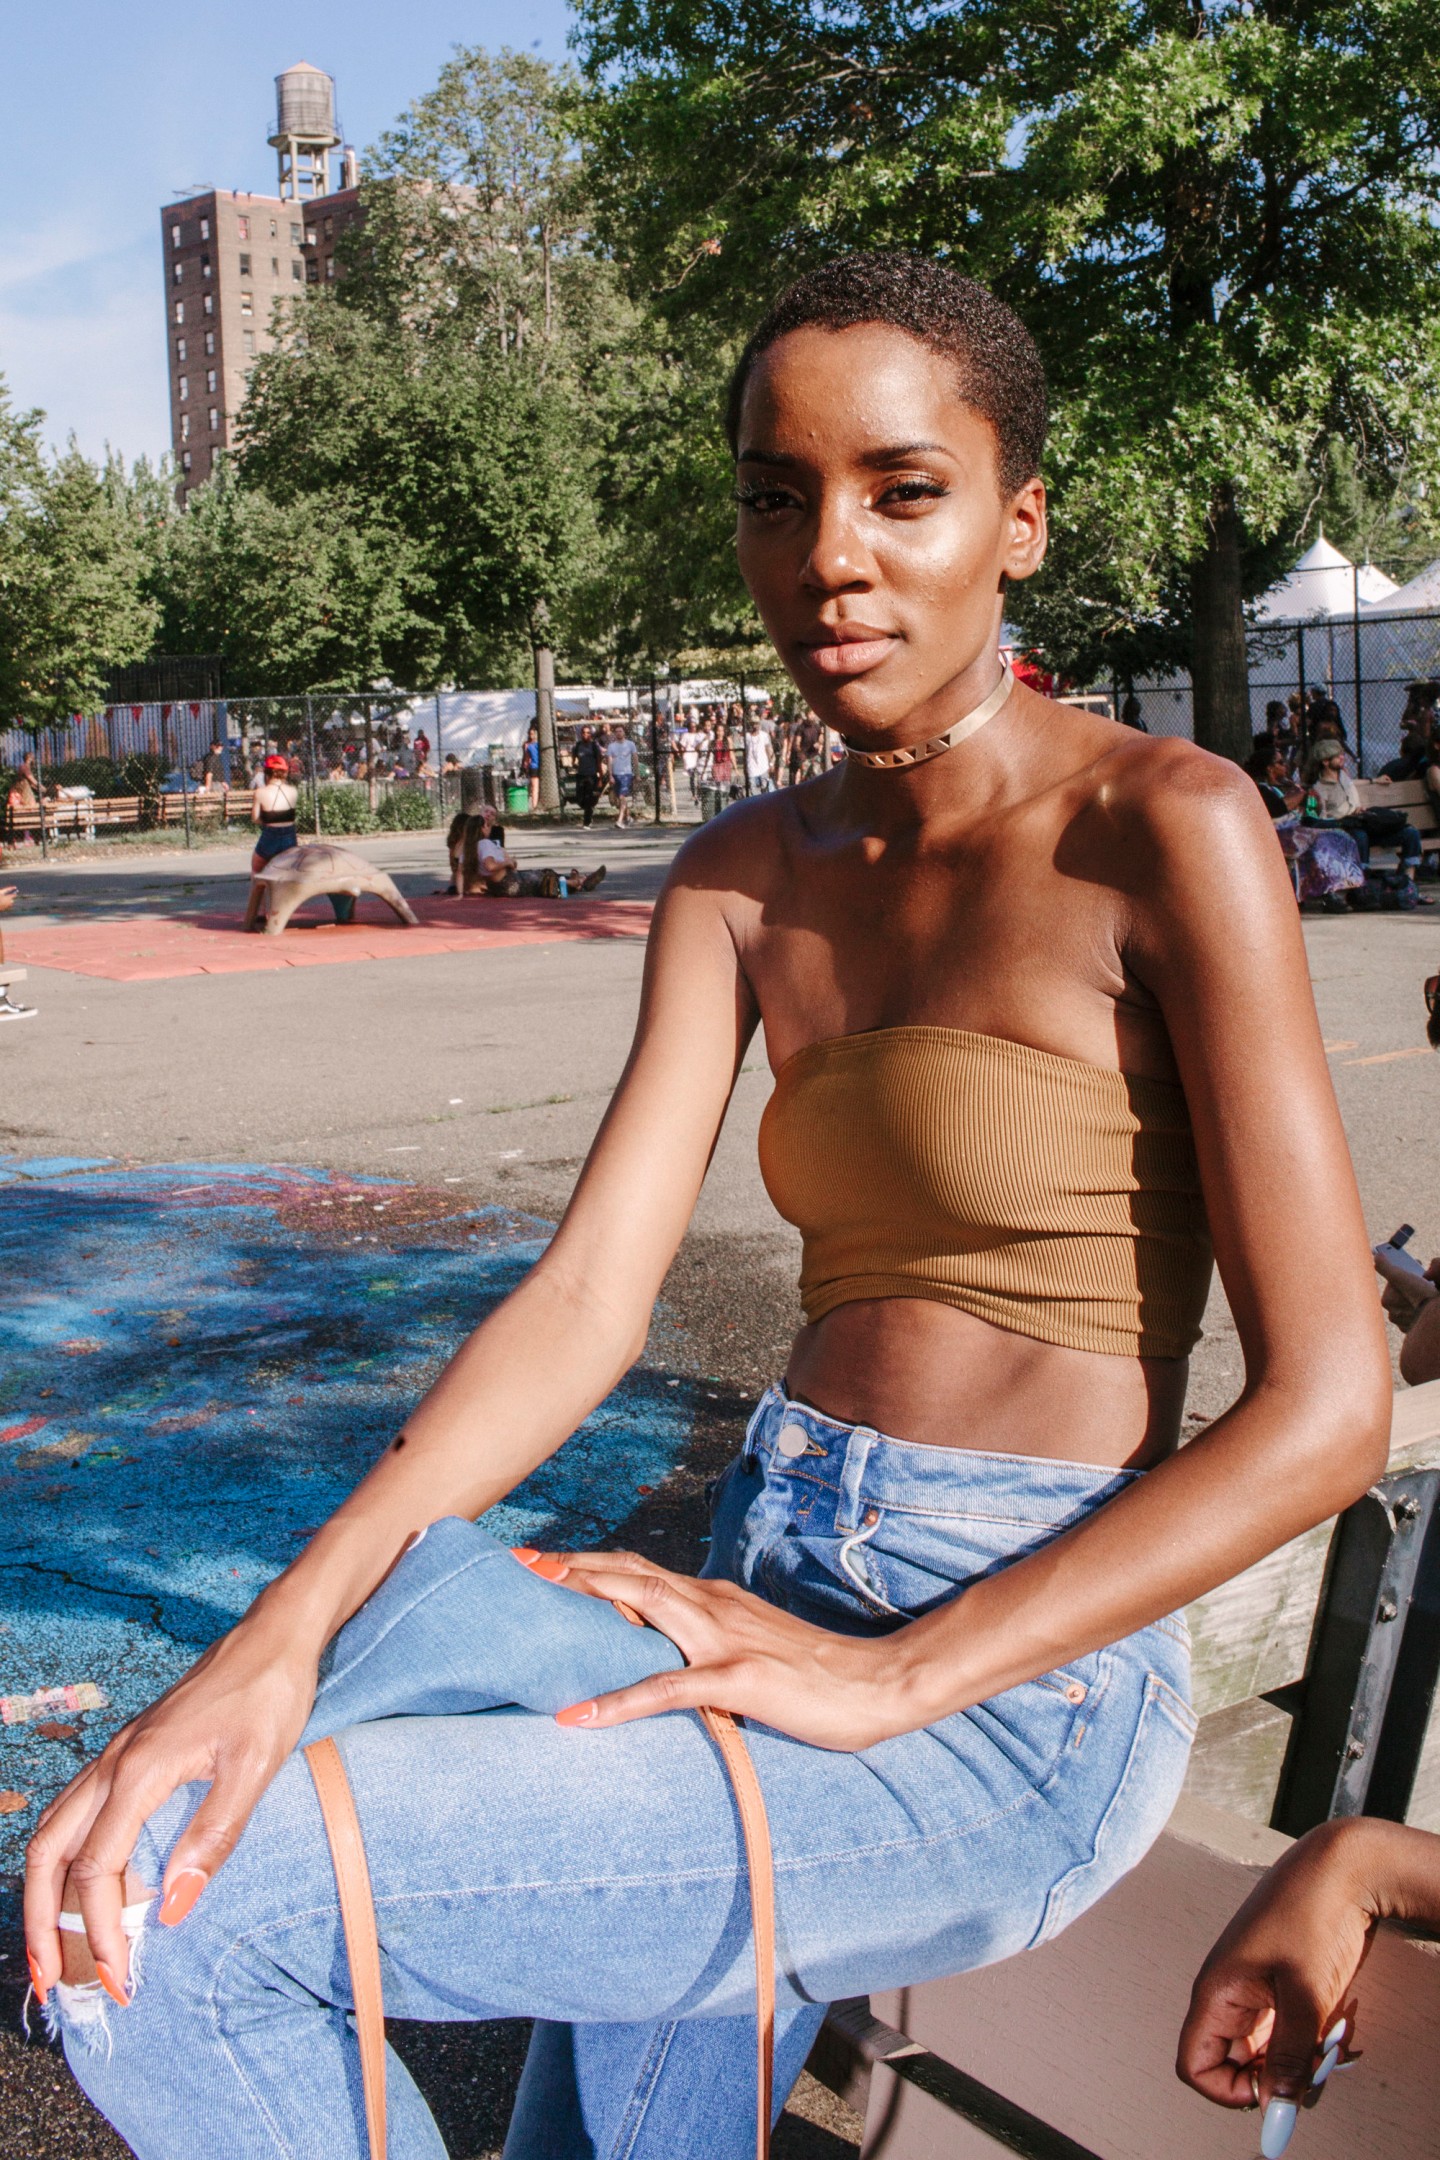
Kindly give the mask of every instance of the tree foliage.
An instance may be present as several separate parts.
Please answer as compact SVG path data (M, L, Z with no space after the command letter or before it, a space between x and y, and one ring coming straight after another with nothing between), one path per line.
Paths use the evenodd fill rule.
M97 702L110 671L148 652L158 617L146 583L151 543L149 522L158 507L152 475L143 467L131 478L114 456L96 466L72 444L56 458L46 454L41 435L43 414L15 412L0 379L0 717L34 727L56 723Z
M1299 475L1319 470L1337 436L1377 470L1403 450L1413 484L1440 477L1430 415L1440 374L1433 325L1440 288L1440 69L1430 8L1420 0L1085 0L1062 8L1019 0L779 0L732 10L701 0L580 0L580 36L591 90L592 176L605 232L670 314L734 336L801 267L858 246L909 246L955 262L1011 299L1042 344L1057 407L1049 467L1058 533L1054 564L1014 606L1063 659L1192 647L1195 611L1235 646L1246 584L1269 571L1266 550L1293 517ZM1232 695L1199 719L1227 744L1249 728ZM1233 569L1220 574L1217 531L1234 514L1242 527Z

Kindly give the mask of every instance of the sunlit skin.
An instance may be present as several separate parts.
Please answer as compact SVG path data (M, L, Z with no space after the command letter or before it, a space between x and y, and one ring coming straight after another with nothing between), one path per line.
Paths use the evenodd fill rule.
M214 1780L166 1872L214 1874L305 1723L322 1645L383 1578L411 1531L446 1514L479 1515L551 1454L641 1353L654 1301L690 1218L738 1069L759 1026L773 1067L813 1041L908 1021L981 1031L1107 1068L1184 1080L1218 1261L1246 1359L1246 1387L1232 1411L1177 1453L1183 1367L1053 1348L919 1300L846 1305L797 1337L786 1376L794 1394L906 1440L1154 1468L1072 1532L879 1642L820 1630L726 1583L698 1583L631 1555L529 1555L527 1563L587 1594L622 1597L680 1646L687 1668L561 1714L587 1728L710 1702L828 1749L856 1749L929 1723L1130 1634L1253 1563L1362 1492L1385 1463L1390 1383L1363 1222L1315 1019L1293 896L1265 809L1249 777L1184 743L1156 742L1017 687L1000 715L956 749L911 771L843 767L799 788L737 804L682 849L656 909L633 1050L558 1233L530 1277L469 1338L374 1470L242 1622L60 1796L32 1845L26 1932L43 1982L61 1971L53 1914L68 1877L97 1953L123 1973L119 1880L144 1817L184 1778ZM1044 492L1037 479L1002 494L992 428L964 399L951 364L899 330L792 332L761 360L744 399L738 540L741 568L783 659L816 712L861 747L917 742L966 714L997 682L1004 580L1029 576L1044 555ZM1326 1297L1312 1295L1318 1253L1325 1255Z

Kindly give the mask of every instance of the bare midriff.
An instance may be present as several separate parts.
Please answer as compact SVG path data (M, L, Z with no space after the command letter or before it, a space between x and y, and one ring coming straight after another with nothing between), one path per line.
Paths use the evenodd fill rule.
M893 1298L846 1303L801 1329L792 1346L785 1379L790 1395L842 1421L870 1426L891 1437L930 1446L949 1446L1139 1469L1150 1467L1178 1446L1189 1359L1120 1356L1062 1347L1005 1330L959 1309L925 1299Z

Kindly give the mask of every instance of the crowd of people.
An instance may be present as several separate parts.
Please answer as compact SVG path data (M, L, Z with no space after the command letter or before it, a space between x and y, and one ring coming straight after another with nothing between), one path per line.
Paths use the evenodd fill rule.
M1424 860L1422 836L1400 805L1363 799L1356 783L1357 763L1339 704L1316 688L1267 705L1266 727L1255 735L1247 767L1269 810L1301 904L1314 903L1333 912L1379 908L1412 909L1435 904L1417 888ZM1435 704L1440 684L1427 681L1410 684L1402 720L1400 752L1373 777L1377 787L1421 779L1440 808L1440 721ZM1371 860L1374 847L1395 851L1395 865L1383 867Z

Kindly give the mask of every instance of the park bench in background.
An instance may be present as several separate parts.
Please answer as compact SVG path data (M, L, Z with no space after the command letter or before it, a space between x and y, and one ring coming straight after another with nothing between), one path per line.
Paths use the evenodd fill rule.
M1440 818L1437 814L1435 798L1422 778L1403 782L1381 783L1374 780L1357 779L1356 786L1362 808L1387 808L1402 809L1411 825L1420 833L1425 853L1440 852Z
M866 2114L864 2160L991 2160L1005 2151L1043 2160L1238 2160L1258 2142L1253 2117L1242 2123L1181 2087L1170 2067L1191 1984L1204 1952L1290 1835L1332 1816L1370 1811L1440 1831L1440 1382L1396 1394L1387 1476L1344 1516L1305 1535L1190 1607L1200 1731L1186 1794L1166 1833L1139 1868L1055 1942L991 1968L834 2008L809 2067ZM1385 1932L1366 1964L1361 1985L1363 2068L1338 2081L1297 2132L1297 2160L1433 2160L1440 2138L1440 1957Z

